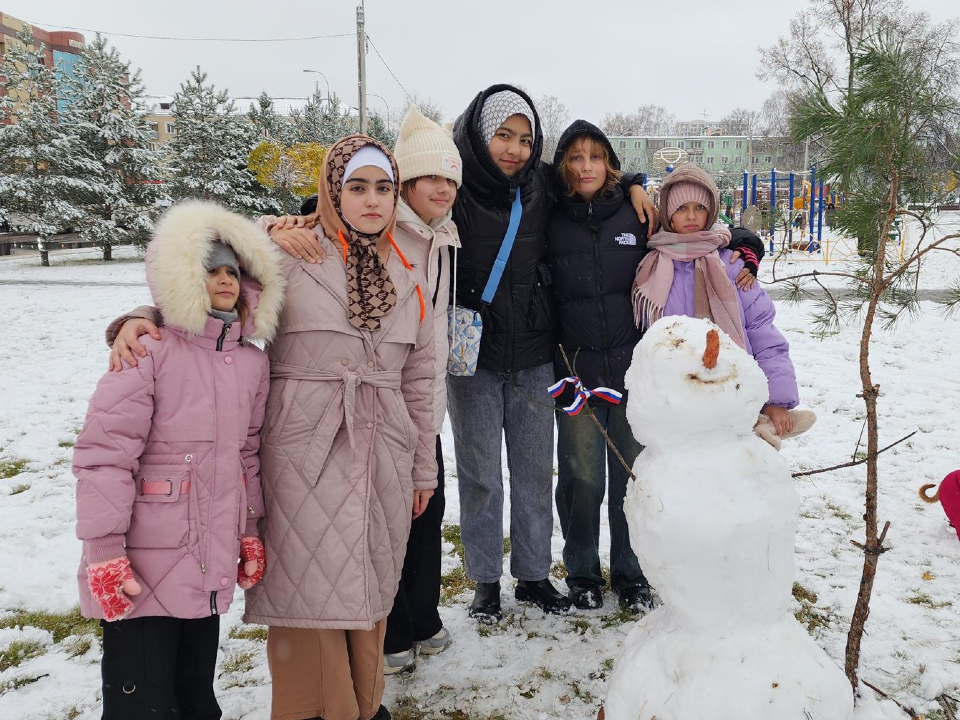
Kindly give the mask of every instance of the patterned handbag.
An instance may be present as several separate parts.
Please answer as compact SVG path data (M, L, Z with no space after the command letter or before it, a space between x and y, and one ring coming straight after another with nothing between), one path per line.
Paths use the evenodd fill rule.
M453 375L469 377L475 374L478 361L482 331L482 321L481 312L457 305L457 251L455 245L454 250L453 285L453 302L449 310L448 329L450 350L447 364L448 372ZM508 227L481 298L484 306L491 302L501 279L516 237L522 215L521 192L518 186L513 203Z

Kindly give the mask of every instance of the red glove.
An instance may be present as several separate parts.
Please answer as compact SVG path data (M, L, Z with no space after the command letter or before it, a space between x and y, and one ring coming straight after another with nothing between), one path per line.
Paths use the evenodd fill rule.
M263 577L265 569L265 550L262 542L258 536L244 536L240 542L238 573L237 583L242 590L249 590Z
M105 621L121 620L133 610L134 605L126 595L135 596L141 592L141 587L134 579L128 558L125 555L108 561L90 564L87 568L88 586L94 599L102 609Z

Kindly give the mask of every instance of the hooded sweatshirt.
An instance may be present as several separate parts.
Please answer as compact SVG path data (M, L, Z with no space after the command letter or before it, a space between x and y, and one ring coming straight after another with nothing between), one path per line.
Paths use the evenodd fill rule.
M197 618L226 612L234 596L240 536L257 533L257 520L264 514L258 451L269 382L268 356L245 340L269 341L275 333L284 290L275 247L257 226L213 203L193 200L174 207L161 219L147 252L146 270L149 288L166 321L163 340L140 338L148 353L135 367L105 374L91 399L84 427L74 447L73 473L77 478L77 535L84 545L78 577L82 613L88 617L103 617L87 586L86 565L127 555L142 592L133 598L135 607L129 617L158 616ZM242 296L248 312L244 323L226 323L211 316L205 263L215 238L234 249L243 266Z

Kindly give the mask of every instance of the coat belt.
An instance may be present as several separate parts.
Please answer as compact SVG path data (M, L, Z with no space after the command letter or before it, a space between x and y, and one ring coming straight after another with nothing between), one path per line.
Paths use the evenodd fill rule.
M401 386L401 370L394 370L359 373L349 369L336 373L274 362L271 366L271 378L320 382L341 383L341 391L336 393L320 417L310 445L300 465L301 470L316 480L321 470L341 422L345 422L351 449L356 448L353 431L356 389L361 383L373 387L399 390Z

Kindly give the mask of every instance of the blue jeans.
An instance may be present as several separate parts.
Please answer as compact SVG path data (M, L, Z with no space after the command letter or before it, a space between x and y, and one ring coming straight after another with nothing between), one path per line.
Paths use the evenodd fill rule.
M542 580L548 576L551 562L553 446L554 413L546 390L554 381L553 364L549 363L524 370L502 373L478 368L474 377L447 376L448 404L454 437L460 500L461 536L465 551L466 573L472 580L486 583L499 581L503 564L503 507L504 497L501 456L501 444L505 436L510 490L511 574L519 580Z
M609 475L608 513L611 541L610 557L612 586L615 592L647 583L631 546L623 506L628 475L585 410L576 416L558 413L558 483L556 491L557 508L565 543L562 557L568 573L567 586L586 585L604 586L599 555L600 513ZM590 408L630 467L642 448L633 435L625 414L626 401L617 406L605 402Z

